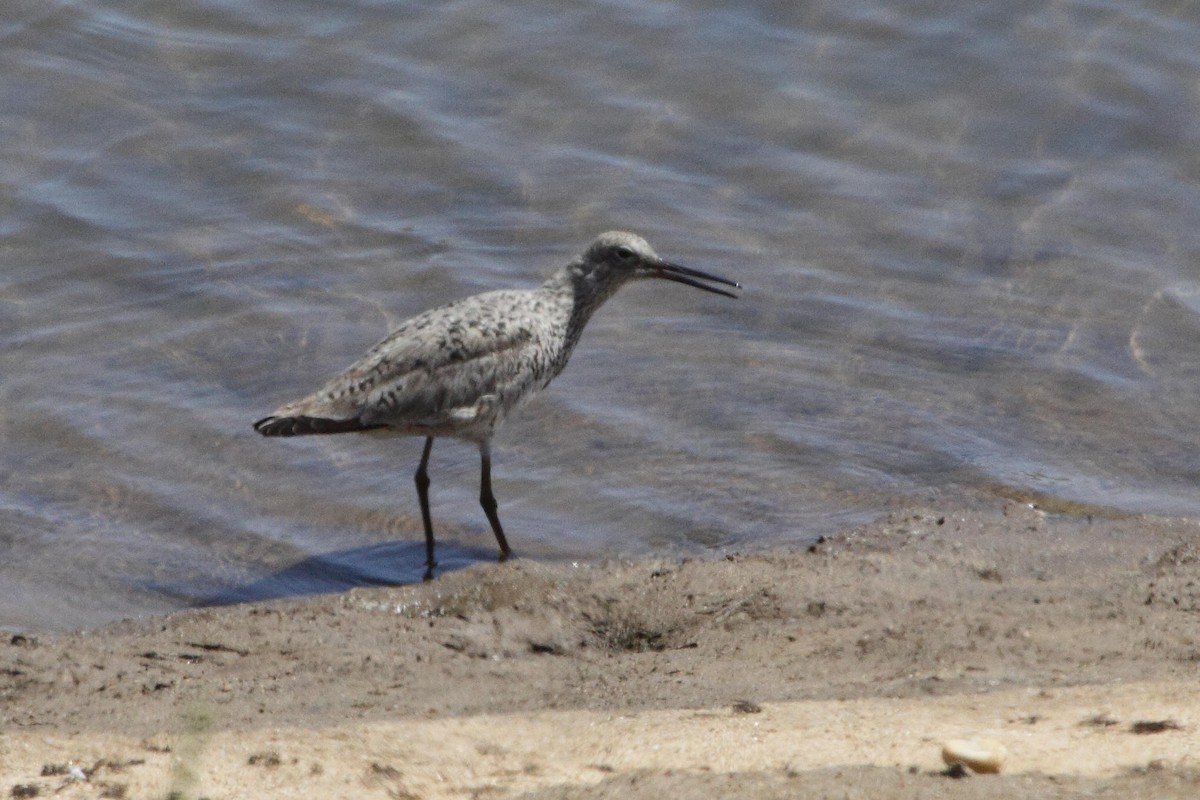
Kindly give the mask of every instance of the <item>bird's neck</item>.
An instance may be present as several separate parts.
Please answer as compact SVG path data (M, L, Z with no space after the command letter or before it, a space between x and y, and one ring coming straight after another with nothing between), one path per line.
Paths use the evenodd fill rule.
M615 292L619 285L597 284L582 270L577 262L573 262L557 272L542 286L543 290L551 294L569 309L567 324L565 345L567 354L571 352L578 341L586 324L596 310Z

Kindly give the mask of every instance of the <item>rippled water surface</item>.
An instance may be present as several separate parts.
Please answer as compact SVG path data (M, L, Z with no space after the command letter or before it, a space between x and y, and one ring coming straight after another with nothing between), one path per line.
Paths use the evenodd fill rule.
M249 423L338 371L400 321L425 308L485 289L533 286L603 229L636 229L667 258L744 281L737 302L664 283L629 286L594 318L566 373L503 429L494 444L496 489L512 544L523 557L584 560L615 556L676 555L805 542L911 498L979 491L1114 511L1200 516L1200 450L1200 17L1194 4L1171 2L486 3L270 2L76 3L18 0L0 10L0 627L68 628L195 603L419 578L423 551L412 477L422 442L354 436L266 441ZM430 467L441 560L448 569L494 556L494 542L477 502L477 454L471 445L439 441Z

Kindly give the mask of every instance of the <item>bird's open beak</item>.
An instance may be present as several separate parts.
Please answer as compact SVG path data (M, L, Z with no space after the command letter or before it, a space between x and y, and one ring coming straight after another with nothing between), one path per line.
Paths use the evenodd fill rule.
M648 277L658 278L680 283L714 293L737 299L738 294L709 284L714 283L741 289L741 284L737 282L711 274L663 261L660 261L648 268Z

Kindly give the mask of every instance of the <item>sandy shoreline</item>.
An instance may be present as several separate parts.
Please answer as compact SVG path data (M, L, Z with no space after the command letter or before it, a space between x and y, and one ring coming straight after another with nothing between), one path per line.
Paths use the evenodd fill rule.
M1200 790L1200 528L1188 520L1052 518L1017 502L990 510L909 509L804 550L703 561L609 564L576 568L522 562L476 567L421 586L351 591L343 595L187 612L64 635L22 635L0 644L0 791L7 796L108 797L471 797L834 796L867 797L1197 797ZM1002 774L956 780L942 774L941 744L954 737L991 740L1008 752Z

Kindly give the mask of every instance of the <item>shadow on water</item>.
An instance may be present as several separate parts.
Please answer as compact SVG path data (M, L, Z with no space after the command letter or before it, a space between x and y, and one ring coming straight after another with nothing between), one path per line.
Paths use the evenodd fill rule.
M198 588L194 591L172 592L195 607L209 607L340 592L356 587L395 586L418 583L423 580L425 555L423 543L401 543L389 542L313 556L248 584L224 588L214 591ZM434 574L439 575L483 562L495 562L497 553L491 548L464 548L438 543L438 566Z

